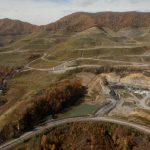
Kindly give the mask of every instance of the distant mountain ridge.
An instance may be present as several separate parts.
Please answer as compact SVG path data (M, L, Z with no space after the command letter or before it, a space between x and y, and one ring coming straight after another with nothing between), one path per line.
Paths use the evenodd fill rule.
M6 19L0 19L0 35L19 35L32 33L37 27L36 25L33 25L29 23L20 21L18 20L13 20L5 18Z
M51 31L64 30L68 32L80 32L92 27L99 27L97 28L107 27L115 31L117 31L123 28L130 27L137 27L135 28L142 27L150 27L150 12L107 12L91 13L81 12L77 12L64 17L53 23L47 24L49 25L39 26L33 25L29 23L19 21L19 20L4 19L0 19L0 35L19 35L33 33L31 32L42 30Z
M52 23L46 26L46 29L49 30L55 30L62 29L70 31L75 31L77 32L85 30L92 27L99 27L99 28L103 27L107 27L115 31L117 31L123 28L128 27L149 27L150 25L150 12L103 12L95 13L77 12L79 13L74 13L70 15L64 17L54 23Z

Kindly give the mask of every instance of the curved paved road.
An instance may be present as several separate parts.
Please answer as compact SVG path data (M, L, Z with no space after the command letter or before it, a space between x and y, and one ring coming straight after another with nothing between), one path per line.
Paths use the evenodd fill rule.
M61 120L54 121L50 121L48 122L44 125L36 128L32 131L26 133L20 137L11 141L0 146L0 150L8 150L14 147L20 143L32 137L33 136L37 135L41 133L46 129L48 129L55 126L59 125L63 125L63 124L75 122L90 121L97 121L108 122L117 124L126 126L136 129L145 133L150 134L150 129L146 127L129 122L123 121L124 120L119 120L111 118L103 117L78 117L74 118L69 118Z

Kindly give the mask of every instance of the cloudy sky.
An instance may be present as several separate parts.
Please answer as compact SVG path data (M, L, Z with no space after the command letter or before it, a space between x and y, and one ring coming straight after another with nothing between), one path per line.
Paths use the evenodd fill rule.
M18 19L24 21L30 22L31 23L40 25L45 24L56 21L58 19L68 14L79 11L93 12L108 11L150 11L150 0L0 0L0 18L5 18Z

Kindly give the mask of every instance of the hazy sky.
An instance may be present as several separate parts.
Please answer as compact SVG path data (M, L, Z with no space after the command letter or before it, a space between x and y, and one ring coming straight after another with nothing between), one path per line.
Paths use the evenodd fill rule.
M58 19L68 14L79 11L93 12L108 11L150 11L150 0L0 0L0 18L6 18L17 19L35 24L45 24L56 21Z

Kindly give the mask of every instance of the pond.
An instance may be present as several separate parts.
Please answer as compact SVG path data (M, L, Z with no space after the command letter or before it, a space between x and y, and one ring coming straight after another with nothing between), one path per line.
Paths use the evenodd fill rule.
M70 117L85 116L94 114L99 108L100 108L101 104L89 104L83 103L77 106L75 106L71 108L67 111L63 113L57 115L58 119L66 118Z

